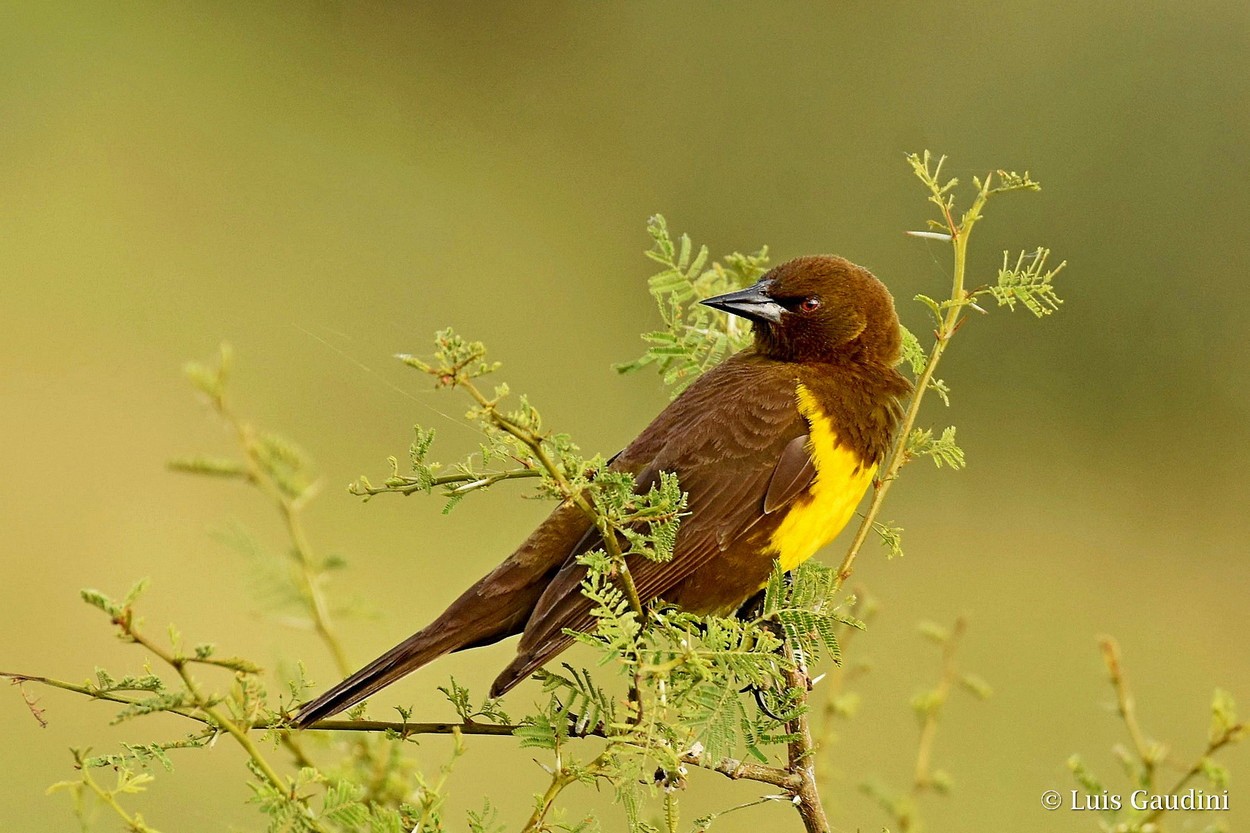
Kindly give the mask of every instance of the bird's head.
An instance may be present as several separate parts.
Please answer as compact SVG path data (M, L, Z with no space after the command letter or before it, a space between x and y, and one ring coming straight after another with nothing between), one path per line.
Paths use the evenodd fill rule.
M754 286L703 300L703 304L753 321L757 350L772 358L788 361L836 361L843 358L878 362L889 366L897 362L901 344L899 324L890 293L870 272L838 256L811 256L793 259L770 270Z

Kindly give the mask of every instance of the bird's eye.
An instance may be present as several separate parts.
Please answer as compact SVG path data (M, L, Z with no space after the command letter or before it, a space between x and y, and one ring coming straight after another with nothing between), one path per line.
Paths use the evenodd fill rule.
M812 313L821 307L821 299L817 296L811 296L802 300L798 305L799 310L804 313Z

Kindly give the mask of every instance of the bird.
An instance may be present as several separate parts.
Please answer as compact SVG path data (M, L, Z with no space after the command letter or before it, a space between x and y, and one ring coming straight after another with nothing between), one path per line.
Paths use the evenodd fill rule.
M751 322L753 342L695 379L608 466L634 476L640 494L658 481L662 472L675 474L688 499L670 560L663 562L634 557L628 567L644 604L663 602L696 614L730 615L763 588L778 561L782 570L791 571L838 535L852 516L887 453L912 385L897 369L903 339L891 294L871 272L839 256L798 257L777 266L746 288L702 300L702 304ZM291 723L302 728L341 712L440 656L521 635L515 657L492 683L491 697L502 696L571 644L567 630L592 631L591 604L580 591L586 572L577 557L602 544L592 520L572 500L565 500L500 564L462 594L431 623L305 705Z

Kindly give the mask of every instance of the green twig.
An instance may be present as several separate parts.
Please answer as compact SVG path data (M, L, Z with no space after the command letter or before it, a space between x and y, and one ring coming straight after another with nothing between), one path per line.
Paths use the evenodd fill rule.
M138 814L132 815L125 810L117 800L115 792L105 789L91 777L90 771L83 763L83 758L80 752L75 751L76 762L81 774L81 783L88 788L125 823L127 830L133 833L160 833L157 829L146 824Z
M610 759L609 751L605 751L592 761L584 766L562 766L557 755L557 765L553 772L550 784L538 801L533 812L522 829L522 833L536 833L547 828L544 822L561 792L570 785L597 775L609 765Z
M408 495L420 492L426 492L435 487L446 487L463 484L454 488L447 489L447 494L459 495L491 486L506 480L542 477L543 473L540 469L523 468L491 473L459 473L439 476L427 481L418 478L400 476L390 479L382 486L373 486L369 481L362 478L348 488L350 493L359 496L371 496L387 493Z
M488 416L492 423L527 447L553 482L564 499L573 503L594 523L602 538L606 552L615 565L624 591L639 621L644 621L645 610L617 538L616 531L583 491L574 488L559 465L551 458L543 444L544 438L525 426L521 425L499 412L496 401L488 399L467 377L456 377L455 384L462 386Z
M235 429L248 462L249 480L273 500L278 508L292 545L291 553L298 568L304 595L316 631L330 652L340 675L346 677L354 669L332 624L329 609L320 585L314 552L302 524L300 513L303 501L287 494L275 480L262 461L261 450L252 427L235 416L222 397L217 400L218 411Z
M249 734L250 725L242 725L224 714L202 690L187 668L193 662L192 658L182 656L164 649L136 627L131 607L124 607L112 616L112 621L118 628L124 638L142 646L176 672L181 680L195 707L204 717L199 719L193 715L182 714L226 732L235 740L252 761L255 771L279 793L289 794L290 789L260 750ZM299 803L306 815L304 821L308 829L314 831L326 830L313 817L306 804L292 794L291 799ZM69 690L76 690L69 686L56 686Z
M44 676L0 671L0 678L10 679L15 683L28 681L51 687L84 695L93 699L105 701L131 706L137 704L139 700L131 699L111 691L102 691L89 685L76 684ZM213 726L211 721L185 708L169 708L162 710L207 725Z
M221 713L203 692L188 670L188 660L163 649L134 626L130 610L126 609L122 616L114 617L113 621L130 640L140 645L175 670L199 711L207 717L210 724L224 730L234 738L253 761L266 780L279 791L286 788L282 778L272 767L249 736L245 728Z
M477 722L422 722L330 719L316 722L300 731L331 731L388 734L404 739L421 735L462 735L511 737L526 725ZM790 790L799 787L798 780L785 769L728 758L713 760L699 754L688 754L682 757L682 763L716 772L734 780L751 780ZM101 692L90 687L42 676L0 671L0 676L17 681L28 681L79 694L95 699L132 706L138 701L110 692ZM163 711L215 728L227 728L216 718L203 716L192 709L172 708ZM284 720L262 722L246 726L251 731L277 731L283 736L291 733ZM575 738L604 737L605 733L599 726L580 732L570 732L569 736Z
M938 683L933 692L934 703L925 713L918 746L913 787L913 795L935 786L931 768L932 751L938 727L940 707L946 702L959 675L956 660L959 644L966 631L967 620L961 616L956 619L953 629L942 645L942 672Z
M1245 723L1240 723L1230 727L1220 736L1210 741L1194 763L1181 776L1164 795L1174 796L1179 795L1189 782L1203 771L1203 765L1204 761L1226 746L1238 740L1240 736L1250 729ZM1162 808L1154 810L1144 818L1144 823L1150 823L1155 821L1168 811Z
M1126 727L1138 757L1142 765L1142 786L1148 789L1152 787L1161 749L1158 745L1148 742L1140 727L1137 717L1134 699L1123 669L1119 645L1115 639L1109 636L1103 636L1098 640L1117 700L1117 710Z
M873 526L886 495L908 457L906 453L907 443L937 367L951 340L959 328L968 297L964 287L967 262L967 245L972 228L991 193L990 184L991 177L987 176L963 222L957 225L948 209L943 211L951 239L954 262L950 301L935 333L935 341L929 352L927 361L915 384L914 392L897 429L885 469L878 476L873 496L848 550L839 567L839 583L843 584L852 574L854 563ZM930 186L936 196L941 194Z

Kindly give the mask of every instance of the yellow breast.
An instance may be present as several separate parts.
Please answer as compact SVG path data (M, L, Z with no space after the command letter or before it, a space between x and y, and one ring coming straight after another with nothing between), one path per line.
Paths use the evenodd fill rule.
M872 480L877 465L866 466L849 447L839 445L837 434L831 421L820 408L815 398L805 386L797 385L798 408L809 423L809 448L817 473L807 498L799 497L770 538L770 549L785 571L793 569L838 535L853 515L855 509Z

